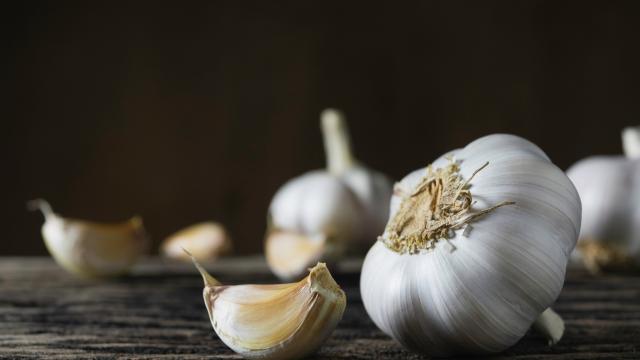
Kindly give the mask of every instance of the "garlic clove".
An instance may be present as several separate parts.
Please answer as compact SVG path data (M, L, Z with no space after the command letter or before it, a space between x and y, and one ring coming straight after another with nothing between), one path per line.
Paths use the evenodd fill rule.
M41 210L45 217L45 222L42 227L42 235L47 248L58 264L71 273L83 277L103 277L120 275L126 273L129 269L146 250L148 245L148 240L140 217L136 216L124 222L112 224L99 223L81 220L65 218L53 212L51 207L45 200L39 199L28 202L28 207L32 210Z
M192 225L173 234L164 240L161 246L161 252L164 256L175 259L186 261L190 261L190 257L184 253L183 248L188 248L197 260L202 261L212 261L223 255L228 254L232 248L231 240L226 230L223 225L215 222L204 222Z
M346 304L346 296L335 282L324 263L319 263L310 270L308 276L296 283L271 285L246 285L224 286L209 274L193 259L194 263L204 280L203 298L214 330L223 342L233 350L246 358L275 359L294 359L306 356L314 352L330 335L342 317Z
M267 261L271 269L278 278L285 280L295 280L301 277L306 271L310 264L316 263L321 260L331 261L337 258L343 253L344 249L340 247L340 243L332 244L325 235L307 236L299 233L288 231L275 230L270 232L267 236L265 243L265 250Z

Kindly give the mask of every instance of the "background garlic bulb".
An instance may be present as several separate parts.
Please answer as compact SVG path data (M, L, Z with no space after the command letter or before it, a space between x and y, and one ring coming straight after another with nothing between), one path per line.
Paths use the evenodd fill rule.
M325 265L321 262L309 270L309 275L297 283L272 285L245 285L225 286L221 284L193 259L194 263L204 281L203 297L213 328L223 342L233 350L246 358L273 359L298 359L315 352L330 335L341 319L346 306L346 296L335 282Z
M129 269L146 250L148 240L140 217L134 217L125 222L113 224L106 224L66 218L54 213L50 205L45 200L39 199L28 203L29 209L40 209L44 215L45 221L42 227L42 235L47 248L58 264L73 274L83 277L100 277L120 275L126 273Z
M576 255L592 273L597 273L602 269L636 267L640 266L640 127L624 129L622 136L625 156L596 156L583 159L568 169L567 173L575 185L582 199L582 225Z
M391 182L386 176L361 165L352 156L347 128L342 114L335 110L327 109L321 115L321 126L323 133L328 166L326 171L320 170L312 171L289 181L282 186L275 195L269 208L269 227L267 231L265 247L267 260L272 271L282 279L293 279L302 276L308 267L320 260L329 261L339 258L345 251L362 252L369 247L374 236L382 231L388 215L388 206L392 190Z
M580 199L570 180L535 144L516 136L500 134L483 137L436 160L430 167L412 172L399 183L391 203L390 219L384 232L366 256L361 273L361 294L367 312L379 328L408 348L431 355L476 354L499 352L515 344L535 322L552 343L558 341L563 331L563 321L551 310L545 311L557 298L563 285L568 258L575 245L580 226Z
M202 223L194 224L175 233L166 238L161 245L161 252L164 256L175 259L186 261L191 261L191 258L182 249L188 248L195 258L200 261L212 261L225 254L231 252L231 240L226 230L222 224L211 222L204 222Z

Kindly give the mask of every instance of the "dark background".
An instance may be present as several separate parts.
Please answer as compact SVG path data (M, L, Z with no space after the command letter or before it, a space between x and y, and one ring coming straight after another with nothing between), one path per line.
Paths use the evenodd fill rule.
M4 198L0 206L4 237L0 241L1 255L46 254L39 232L43 217L25 210L25 200L44 196L62 215L112 222L140 213L156 244L171 232L197 221L217 219L229 227L240 254L261 252L267 206L273 193L285 180L325 164L318 122L319 111L328 106L340 108L347 114L357 156L367 164L398 179L411 170L423 166L442 153L489 133L510 132L537 142L562 169L592 153L620 153L619 131L623 126L640 122L640 2L479 1L418 1L373 3L337 1L120 2L23 2L3 9L6 106L2 121Z

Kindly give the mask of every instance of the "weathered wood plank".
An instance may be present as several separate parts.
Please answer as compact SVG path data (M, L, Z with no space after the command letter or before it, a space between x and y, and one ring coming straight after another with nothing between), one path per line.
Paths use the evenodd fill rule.
M209 323L201 295L202 283L191 265L158 259L147 259L135 268L132 275L118 279L99 282L75 279L62 271L49 258L0 258L0 357L65 359L78 358L110 359L116 357L143 359L174 358L191 359L214 358L239 358L218 340ZM629 359L640 358L640 276L609 275L602 278L593 278L582 272L570 272L564 289L555 308L566 320L567 330L562 342L550 348L537 334L529 333L516 346L493 358L500 359L573 359L580 358ZM424 357L407 352L376 328L364 311L358 289L358 261L348 261L334 275L348 295L348 306L343 319L332 336L316 355L316 359L419 359ZM264 283L277 281L269 274L263 259L257 258L227 259L208 267L225 283Z

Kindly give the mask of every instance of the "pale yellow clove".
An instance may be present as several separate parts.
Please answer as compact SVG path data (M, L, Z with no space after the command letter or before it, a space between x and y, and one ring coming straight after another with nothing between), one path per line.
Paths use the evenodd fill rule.
M82 220L65 218L53 212L49 203L41 199L28 202L28 208L32 210L41 210L45 217L45 222L42 227L42 235L47 248L58 264L71 273L83 277L104 277L120 275L126 273L139 257L144 254L148 246L148 240L140 217L136 216L124 222L111 224L99 223Z
M224 286L214 278L193 258L193 262L203 278L205 287L203 293L204 300L213 328L223 342L233 350L247 358L276 359L295 359L304 357L316 351L329 336L341 319L346 306L346 296L335 282L324 263L319 263L309 270L309 275L300 281L288 284L266 285L246 285Z
M163 255L170 258L186 261L190 261L190 256L186 255L182 248L190 249L191 254L198 260L203 262L216 260L218 258L231 252L232 248L232 243L227 231L222 224L214 222L204 222L192 225L173 234L164 240L160 250Z

